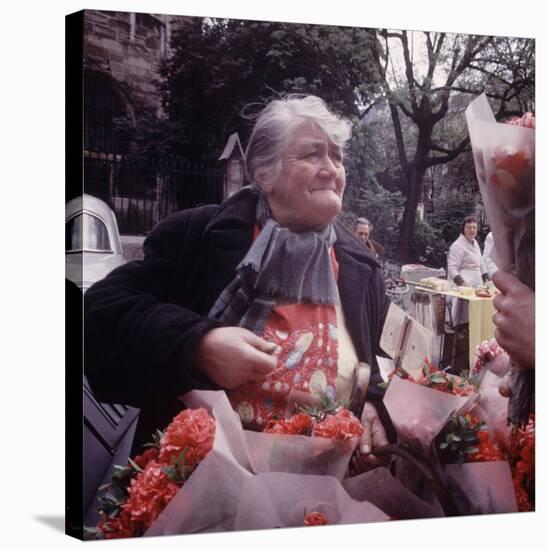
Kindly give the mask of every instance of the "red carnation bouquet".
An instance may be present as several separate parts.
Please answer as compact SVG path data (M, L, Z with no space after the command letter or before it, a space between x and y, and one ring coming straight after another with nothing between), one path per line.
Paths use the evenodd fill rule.
M433 440L446 424L451 416L469 410L477 397L474 387L465 376L458 376L436 369L425 359L421 373L416 380L400 369L392 374L384 398L385 405L401 441L422 451L425 456L429 455L431 451Z
M223 391L192 391L182 397L188 408L181 412L163 432L158 431L148 449L130 461L127 467L116 467L111 483L103 488L101 499L102 518L96 528L87 530L88 538L113 538L227 531L303 525L303 508L324 513L322 503L330 502L330 523L385 521L388 516L368 501L358 503L348 496L341 482L362 431L360 421L348 411L336 406L303 410L287 419L270 421L265 433L245 430Z
M357 447L363 431L362 425L352 412L325 397L317 406L300 407L298 412L285 419L272 419L267 422L262 432L248 431L244 432L248 446L250 463L256 473L281 472L320 475L332 475L341 481L345 477L352 454Z
M109 539L142 536L177 493L197 466L212 449L215 435L215 422L205 409L186 409L176 416L164 432L158 431L155 436L154 441L145 452L129 460L128 467L116 467L111 483L101 488L100 505L101 520L96 529L87 529L87 535L91 538L104 538Z
M513 429L507 425L508 399L499 393L498 386L506 371L509 356L493 341L480 343L476 350L477 360L471 372L464 372L459 377L437 369L425 360L421 373L415 380L400 369L392 374L385 398L385 404L397 430L400 440L420 450L436 469L441 468L450 486L458 487L468 501L461 505L460 513L495 513L533 510L535 477L534 458L534 415L530 414L528 426ZM410 489L416 491L424 482L413 470L397 463L397 477ZM421 495L429 501L433 497L426 491Z
M443 479L456 504L460 514L513 512L518 510L514 487L515 463L501 440L509 437L511 430L504 424L504 429L496 430L493 418L506 413L507 399L489 392L497 392L498 376L488 370L482 380L478 375L472 377L466 372L456 376L434 368L426 360L421 375L415 380L398 371L391 378L384 401L401 441L419 450ZM397 463L397 478L413 492L421 491L421 496L430 503L435 499L428 488L421 490L426 480L405 464Z

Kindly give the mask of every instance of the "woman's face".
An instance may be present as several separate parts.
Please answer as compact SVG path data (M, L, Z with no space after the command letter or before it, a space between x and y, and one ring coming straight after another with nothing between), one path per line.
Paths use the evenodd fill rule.
M305 123L296 130L292 140L281 156L282 167L278 176L273 180L260 184L267 195L274 219L281 225L295 231L314 230L322 228L331 223L341 210L343 193L345 188L345 170L342 163L342 152L339 147L332 143L320 128L315 123Z
M476 238L477 232L477 223L475 222L470 222L465 224L464 229L464 234L468 240L472 241L472 240Z

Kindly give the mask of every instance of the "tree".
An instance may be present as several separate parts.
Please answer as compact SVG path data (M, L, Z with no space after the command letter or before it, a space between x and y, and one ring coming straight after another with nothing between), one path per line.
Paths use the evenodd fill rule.
M474 96L485 91L495 107L497 119L520 114L533 104L534 68L534 41L527 39L466 35L427 32L423 33L425 51L423 72L415 62L420 59L414 56L419 32L371 30L375 37L371 44L385 99L390 110L399 162L402 172L406 202L399 237L399 257L403 262L412 259L412 247L417 209L422 193L425 173L431 167L448 163L468 149L469 141L464 124L463 110ZM413 125L414 142L412 147L406 147L402 116ZM453 127L455 140L446 140L448 127ZM398 76L398 60L403 67L403 77Z
M160 85L163 105L168 117L171 148L177 153L192 159L213 159L219 157L228 134L238 131L244 143L252 123L241 116L252 115L262 107L265 100L282 92L315 94L323 98L335 110L347 116L364 117L371 103L370 97L380 90L373 80L375 69L371 56L373 35L365 29L306 24L191 18L178 18L178 28L174 31L171 42L173 54L161 68L163 80Z

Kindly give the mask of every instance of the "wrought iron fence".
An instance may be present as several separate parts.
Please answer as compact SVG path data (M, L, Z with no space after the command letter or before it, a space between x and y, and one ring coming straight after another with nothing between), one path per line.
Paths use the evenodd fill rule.
M114 211L122 234L147 234L157 222L178 210L194 207L200 204L219 203L223 200L223 184L224 172L219 166L205 163L191 163L176 157L152 157L136 159L117 154L86 152L84 166L84 189L86 193L97 196L109 204Z

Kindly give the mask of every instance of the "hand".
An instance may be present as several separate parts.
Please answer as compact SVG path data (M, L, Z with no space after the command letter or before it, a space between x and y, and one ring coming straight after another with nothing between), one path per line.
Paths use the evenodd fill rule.
M195 360L198 366L211 380L224 389L233 389L247 382L257 382L262 380L277 366L277 358L273 354L277 344L268 342L246 329L238 327L222 327L213 329L205 334L199 343L195 355Z
M453 278L453 282L458 286L464 286L465 282L463 278L459 275L457 275Z
M533 368L535 364L535 293L511 274L498 271L493 276L494 285L502 292L494 298L493 304L497 311L492 318L496 327L494 335L498 343L509 355L514 361L524 368Z
M361 437L358 448L352 458L351 465L356 473L361 473L374 468L388 464L390 457L378 458L370 452L378 447L389 444L388 442L385 430L380 420L374 405L370 402L366 402L363 409L361 420L364 431Z

